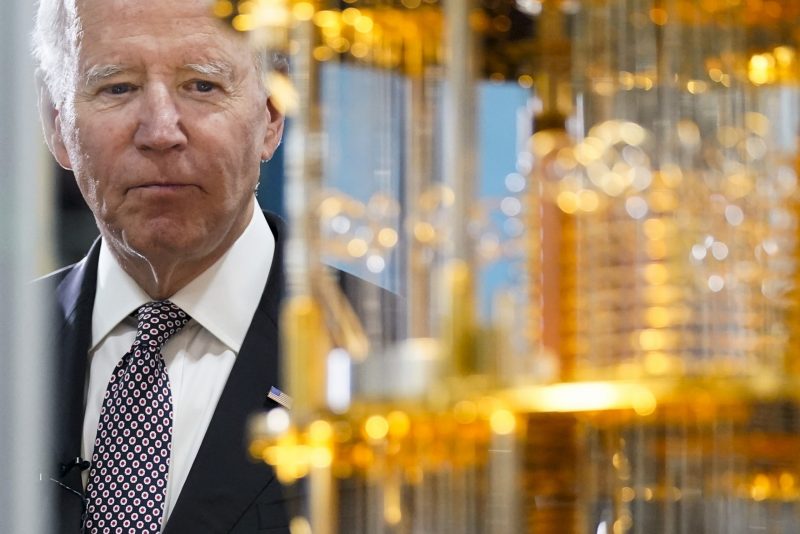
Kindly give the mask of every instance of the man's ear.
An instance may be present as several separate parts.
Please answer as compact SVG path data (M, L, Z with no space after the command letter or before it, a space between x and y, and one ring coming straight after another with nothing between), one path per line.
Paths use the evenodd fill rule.
M63 138L61 119L60 111L55 106L51 95L44 81L41 73L39 72L36 77L38 94L38 103L40 118L46 143L50 151L58 163L64 168L68 170L72 170L72 165Z
M271 97L267 97L267 103L268 123L262 149L261 158L264 161L271 159L275 151L280 144L282 138L284 127L284 116L275 105Z

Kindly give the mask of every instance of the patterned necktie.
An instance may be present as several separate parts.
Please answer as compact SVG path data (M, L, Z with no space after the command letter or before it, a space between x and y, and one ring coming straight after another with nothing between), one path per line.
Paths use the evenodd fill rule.
M138 326L135 340L129 352L125 354L116 367L109 382L102 404L86 493L87 503L84 525L86 532L160 532L163 517L172 443L173 407L169 379L161 350L164 343L191 319L188 315L168 300L147 303L138 310Z

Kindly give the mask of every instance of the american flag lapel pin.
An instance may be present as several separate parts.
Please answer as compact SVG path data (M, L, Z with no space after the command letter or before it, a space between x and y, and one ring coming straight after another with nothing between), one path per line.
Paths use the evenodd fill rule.
M282 406L287 409L291 409L293 403L293 399L289 396L277 388L272 386L267 396L270 399L274 401Z

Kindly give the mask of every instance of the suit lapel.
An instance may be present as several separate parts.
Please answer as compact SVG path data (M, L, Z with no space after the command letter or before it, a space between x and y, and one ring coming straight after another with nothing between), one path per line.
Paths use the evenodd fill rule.
M66 271L56 287L56 296L58 309L53 350L56 366L53 388L55 392L53 448L55 464L52 468L49 478L57 485L56 498L58 523L63 532L69 532L72 527L77 531L80 527L80 519L83 508L81 472L75 461L81 453L81 438L84 408L84 387L86 376L87 357L91 336L92 311L96 285L97 264L99 253L99 239L93 245L86 258Z
M269 277L258 307L222 393L208 429L165 529L165 534L189 532L228 532L256 497L274 478L273 470L264 463L249 461L246 448L247 419L254 413L265 408L266 396L271 386L278 384L279 377L278 360L279 348L278 313L283 290L282 225L276 217L265 214L275 237L276 245Z

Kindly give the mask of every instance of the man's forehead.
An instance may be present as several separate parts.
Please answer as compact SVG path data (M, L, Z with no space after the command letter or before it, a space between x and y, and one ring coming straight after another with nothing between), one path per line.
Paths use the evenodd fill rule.
M180 18L197 15L207 15L212 16L212 5L208 0L74 0L75 11L81 19L89 20L109 14L138 16L143 17L153 13L156 17L171 18Z
M244 37L213 15L211 7L208 0L77 0L76 11L78 22L83 39L106 41L138 34L143 35L153 34L172 35L185 38L194 35L206 36L208 38L218 37L226 40L245 42Z
M79 12L81 35L79 41L81 70L86 70L96 65L113 64L132 66L157 60L162 60L175 68L190 64L224 64L233 65L251 55L252 51L245 37L227 27L210 13L206 2L199 2L201 9L187 10L183 8L173 10L164 8L172 5L199 4L193 0L184 1L174 0L161 3L139 0L121 3L125 5L116 13L104 4L105 0L79 0L87 5L85 11ZM142 9L155 4L160 6L142 12ZM180 13L186 16L169 16Z

